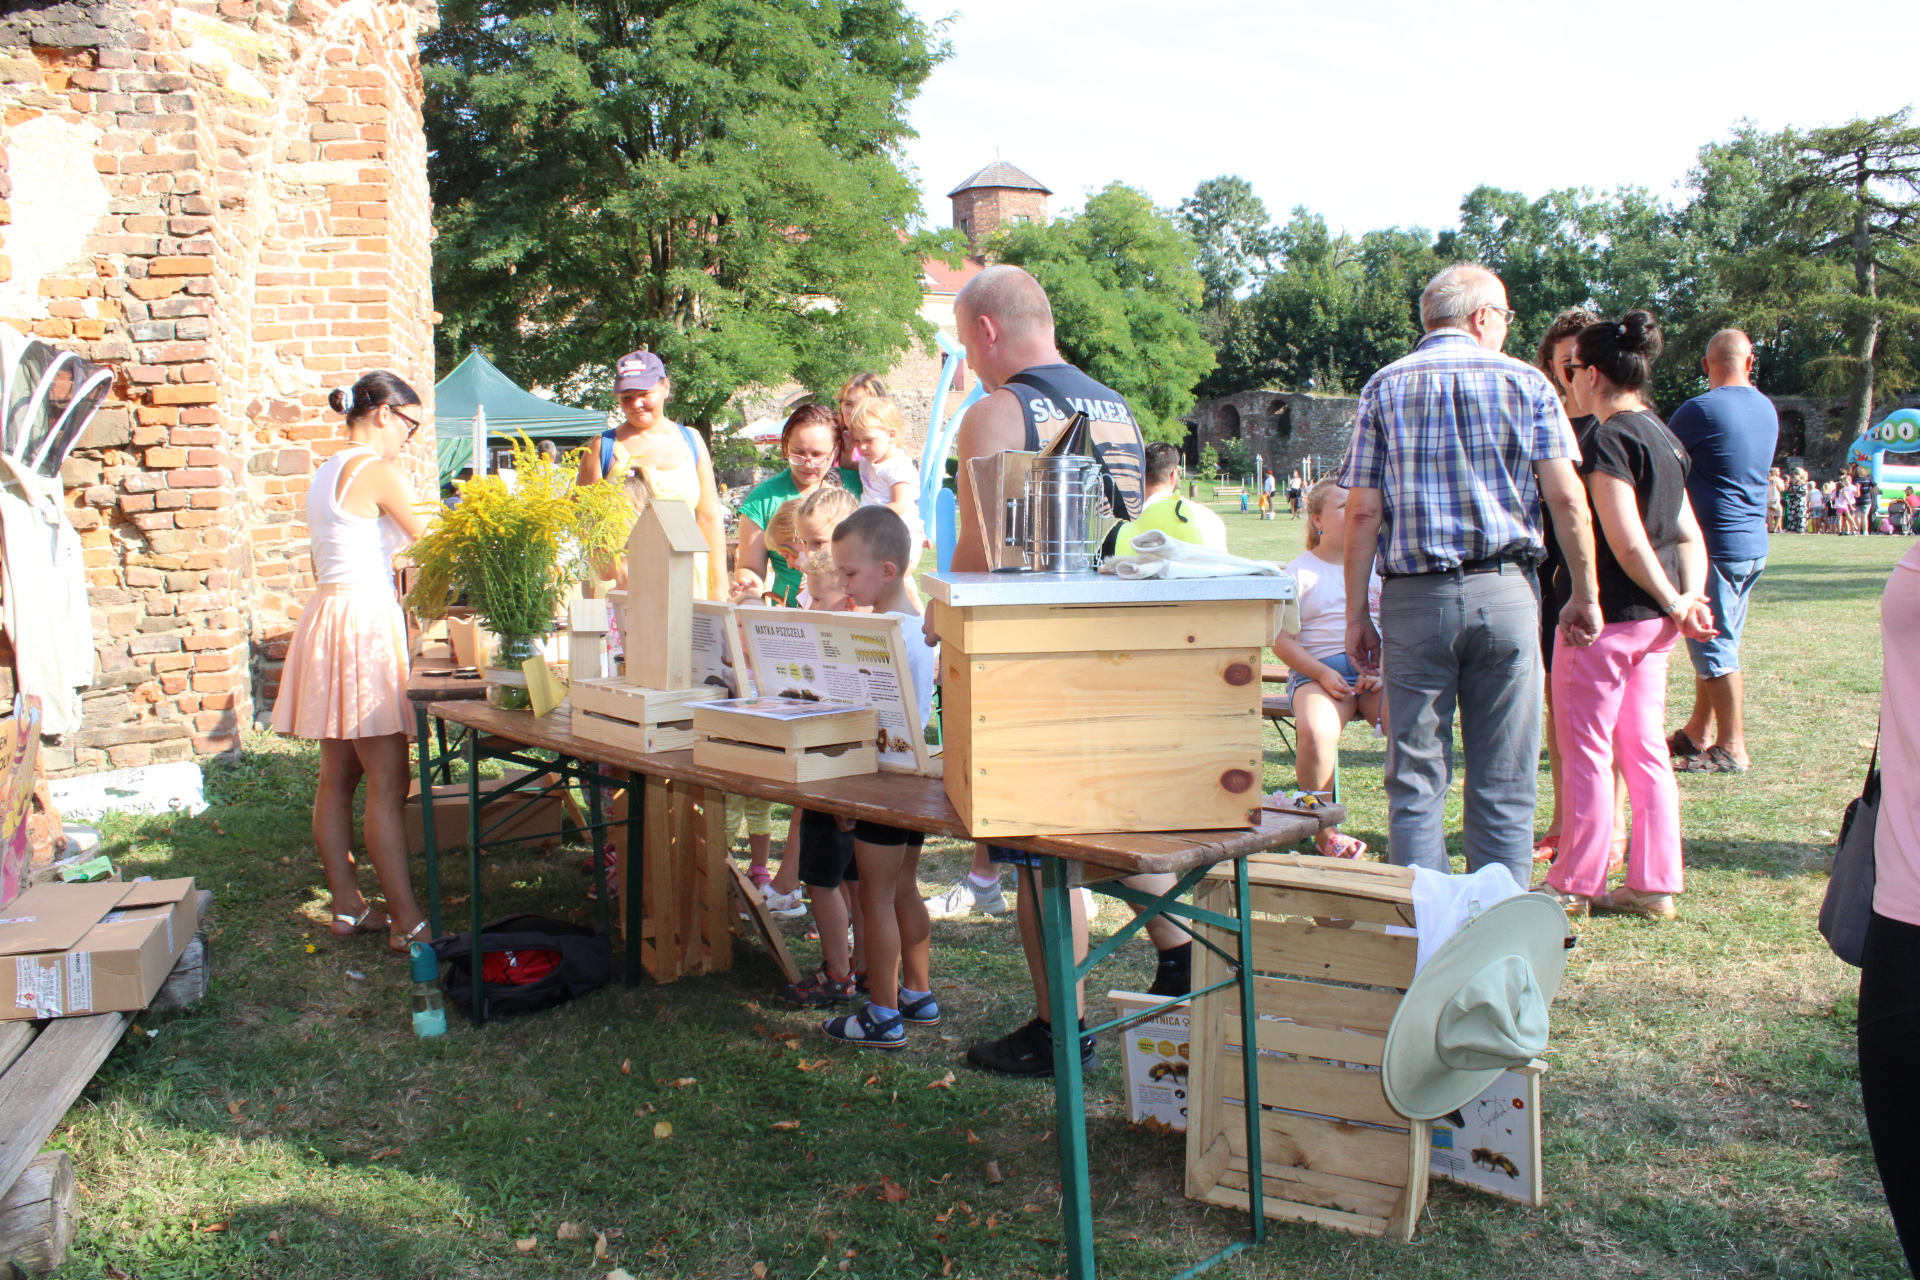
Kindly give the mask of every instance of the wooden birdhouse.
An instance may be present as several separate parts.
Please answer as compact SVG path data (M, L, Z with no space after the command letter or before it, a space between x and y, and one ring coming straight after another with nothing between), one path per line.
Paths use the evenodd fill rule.
M641 513L628 540L628 598L624 642L626 659L625 678L628 684L655 690L676 691L692 686L692 609L697 555L709 549L688 502L651 498Z

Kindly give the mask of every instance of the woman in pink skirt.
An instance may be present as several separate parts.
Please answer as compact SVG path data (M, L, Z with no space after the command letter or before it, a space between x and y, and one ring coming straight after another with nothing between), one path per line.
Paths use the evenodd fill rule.
M1580 438L1581 465L1596 530L1596 564L1604 626L1591 647L1571 648L1558 636L1551 674L1555 730L1562 759L1560 854L1540 887L1554 894L1572 916L1598 910L1666 919L1678 914L1672 898L1682 889L1682 851L1677 789L1663 735L1667 661L1680 635L1706 640L1715 634L1702 590L1707 569L1705 544L1684 488L1691 458L1646 401L1652 366L1664 344L1652 315L1634 309L1621 318L1581 329L1562 380L1593 423ZM1608 892L1609 856L1615 821L1613 774L1617 762L1631 801L1633 815L1624 886Z
M412 892L402 815L409 782L408 642L392 571L392 556L424 531L426 523L407 478L394 461L421 425L418 395L403 381L387 371L374 371L328 397L332 410L345 415L349 442L315 473L305 507L317 588L302 612L287 656L271 723L277 732L320 741L322 764L312 815L315 844L331 891L334 935L388 931L390 949L403 956L427 925ZM358 886L352 852L352 816L355 791L365 778L364 843L387 903L384 913L366 902Z

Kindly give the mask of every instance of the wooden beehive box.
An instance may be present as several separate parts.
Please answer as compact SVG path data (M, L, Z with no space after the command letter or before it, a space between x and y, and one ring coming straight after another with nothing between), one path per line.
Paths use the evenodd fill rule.
M695 764L771 780L806 782L878 772L877 714L871 707L850 707L843 711L791 719L778 719L697 703L692 709L694 730L700 735L693 747ZM758 699L746 701L774 702L778 699Z
M935 605L941 656L945 788L969 833L977 838L1042 834L1244 828L1258 823L1262 739L1260 653L1268 638L1270 603L1259 599L1107 605L1006 605L969 608Z
M603 679L574 680L570 689L573 731L579 736L646 753L687 750L699 739L692 722L692 706L701 701L725 697L728 690L717 686L703 685L668 692L629 684L617 676Z
M1417 940L1412 934L1411 869L1301 855L1266 854L1249 859L1258 1032L1264 1208L1267 1217L1305 1221L1363 1235L1409 1240L1425 1204L1430 1162L1430 1125L1398 1115L1386 1098L1379 1073L1387 1030L1413 976ZM1187 1157L1187 1196L1244 1211L1249 1208L1240 994L1231 987L1196 998L1191 1029L1192 1062ZM1232 868L1217 869L1196 893L1198 906L1233 914ZM1226 979L1231 973L1218 957L1198 947L1195 990ZM1210 939L1233 955L1237 940L1221 930L1209 930Z

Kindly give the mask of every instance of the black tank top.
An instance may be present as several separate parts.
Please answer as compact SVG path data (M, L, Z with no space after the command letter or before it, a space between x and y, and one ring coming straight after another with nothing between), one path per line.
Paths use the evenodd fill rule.
M1017 396L1022 406L1026 451L1040 451L1064 428L1073 412L1086 412L1096 456L1111 478L1123 509L1112 513L1119 519L1137 519L1144 504L1144 438L1125 398L1068 363L1033 366L1009 378L1003 385Z

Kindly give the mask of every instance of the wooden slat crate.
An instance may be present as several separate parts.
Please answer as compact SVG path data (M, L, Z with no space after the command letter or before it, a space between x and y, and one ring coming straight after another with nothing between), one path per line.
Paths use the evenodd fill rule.
M667 983L683 977L729 970L732 962L731 930L733 915L724 793L679 782L648 778L644 824L645 857L642 872L642 967L656 982ZM631 891L624 825L613 828L619 889L619 927L624 938L625 894ZM624 791L613 805L615 820L625 818L627 801Z
M1416 938L1386 932L1390 926L1411 929L1411 870L1300 855L1266 854L1249 858L1258 1042L1264 1206L1268 1217L1310 1222L1363 1235L1409 1240L1426 1203L1431 1126L1400 1116L1386 1099L1379 1072L1388 1027L1414 972ZM1238 990L1229 988L1197 998L1193 1013L1187 1196L1243 1211L1249 1207L1242 1050L1245 1041ZM1198 906L1232 914L1231 866L1216 870L1197 892ZM1196 990L1230 975L1221 958L1197 947ZM1208 928L1209 939L1232 955L1237 942L1230 934Z

